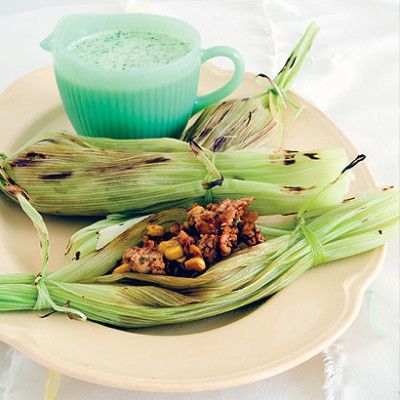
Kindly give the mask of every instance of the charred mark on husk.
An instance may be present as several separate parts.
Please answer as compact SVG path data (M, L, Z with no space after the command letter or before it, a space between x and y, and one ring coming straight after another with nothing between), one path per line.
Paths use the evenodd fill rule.
M20 167L29 167L37 164L41 162L41 160L45 159L46 157L44 154L31 151L27 153L24 156L16 159L9 164L11 168Z
M221 175L221 178L213 181L212 182L202 183L202 186L204 190L208 190L211 189L216 186L222 186L222 184L224 179Z
M313 160L318 160L321 158L317 156L320 154L316 153L303 153L304 156L309 158Z
M228 110L224 111L224 113L219 117L218 122L221 122L229 112L230 110L231 109L226 109Z
M214 142L212 150L215 152L218 151L221 146L225 143L227 138L224 136L220 137L218 137Z
M251 120L252 116L252 112L250 109L248 116L247 126L248 126Z
M283 72L285 70L293 56L293 52L292 52L281 69L277 75L277 76ZM293 65L293 63L292 63L289 68L291 68ZM294 57L294 60L296 60L296 57Z
M213 127L205 127L200 133L198 136L200 138L201 138L207 135L212 131Z
M289 152L285 151L284 156L283 164L286 165L290 165L295 163L296 161L295 159L296 153L292 152Z
M27 158L37 158L44 159L47 157L44 154L35 152L28 152L26 155Z
M297 56L296 56L294 57L293 58L293 59L289 67L290 68L292 68L294 65L297 59Z
M9 163L9 164L11 168L22 167L30 167L39 163L41 161L39 160L29 159L23 158L19 158Z
M61 180L70 177L72 174L73 173L69 171L69 172L58 173L54 174L44 174L40 176L40 179L45 180Z
M290 165L295 163L297 161L294 158L288 159L285 158L285 160L283 160L283 164L286 165Z
M164 157L160 156L162 157L157 157L153 159L147 160L143 163L147 164L160 163L164 162L169 161L169 159L165 157Z
M280 186L280 190L283 192L293 193L295 194L299 194L303 191L315 189L317 187L314 185L309 187L295 186Z
M367 157L363 154L359 154L361 155L357 155L357 157L348 164L341 172L341 174L342 174L348 170L352 169L353 168L360 162L364 161L366 158Z

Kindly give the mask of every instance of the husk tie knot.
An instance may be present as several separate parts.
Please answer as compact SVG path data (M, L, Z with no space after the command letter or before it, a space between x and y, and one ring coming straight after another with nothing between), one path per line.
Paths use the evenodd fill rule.
M34 308L34 310L50 309L54 309L55 311L68 313L68 315L72 316L72 314L75 314L79 317L73 317L73 319L77 319L85 321L87 319L86 315L79 311L66 306L58 306L51 298L47 287L45 281L46 277L42 273L38 273L35 279L34 284L38 292L38 296Z

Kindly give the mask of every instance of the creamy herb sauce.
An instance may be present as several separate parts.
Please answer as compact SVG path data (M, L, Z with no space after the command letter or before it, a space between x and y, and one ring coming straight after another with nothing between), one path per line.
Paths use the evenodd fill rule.
M105 31L90 35L73 42L68 46L68 50L76 54L83 60L89 63L97 65L109 70L140 70L167 64L185 56L191 49L190 43L178 37L167 34L135 30L118 30L116 31Z

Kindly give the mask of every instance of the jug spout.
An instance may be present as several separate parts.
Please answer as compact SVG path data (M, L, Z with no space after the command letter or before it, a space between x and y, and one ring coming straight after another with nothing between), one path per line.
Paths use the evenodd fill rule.
M45 50L52 52L53 51L54 43L54 32L40 42L40 47L44 49Z
M53 52L55 47L59 41L59 39L64 37L66 32L68 33L70 31L69 26L76 18L76 15L72 14L73 15L67 15L60 18L54 27L52 32L44 39L40 43L40 47L48 51Z

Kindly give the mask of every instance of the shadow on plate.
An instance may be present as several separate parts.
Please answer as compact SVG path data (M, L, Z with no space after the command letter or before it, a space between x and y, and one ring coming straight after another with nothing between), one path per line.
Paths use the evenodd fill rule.
M256 311L266 300L262 300L246 306L242 307L239 309L235 310L212 317L206 318L196 321L178 324L156 326L155 327L132 329L120 329L131 333L155 336L176 336L194 334L205 332L224 327L246 317Z

